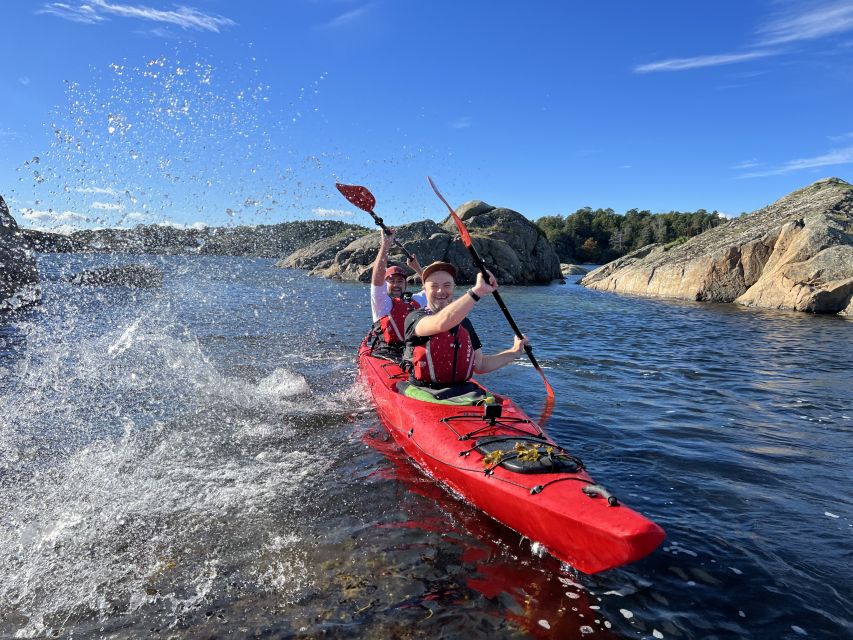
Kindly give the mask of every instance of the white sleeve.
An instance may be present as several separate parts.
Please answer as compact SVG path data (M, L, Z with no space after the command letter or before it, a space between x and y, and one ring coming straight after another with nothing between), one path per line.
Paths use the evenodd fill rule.
M427 308L427 303L426 294L424 290L412 295L412 300L418 303L421 308Z
M391 312L392 304L390 297L388 296L385 284L379 285L375 285L371 284L371 301L372 323L387 315Z

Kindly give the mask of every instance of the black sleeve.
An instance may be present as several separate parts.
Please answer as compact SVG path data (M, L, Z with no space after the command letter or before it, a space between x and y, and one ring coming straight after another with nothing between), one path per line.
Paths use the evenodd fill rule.
M417 322L426 315L426 311L422 309L418 309L410 312L406 317L404 325L404 339L408 341L413 338L416 338L415 329Z
M465 318L461 323L468 331L470 335L473 349L474 350L480 349L482 346L481 342L469 319Z

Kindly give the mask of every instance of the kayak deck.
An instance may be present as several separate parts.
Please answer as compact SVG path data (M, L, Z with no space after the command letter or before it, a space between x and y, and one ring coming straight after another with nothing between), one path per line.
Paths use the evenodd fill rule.
M550 554L583 572L591 574L636 561L652 552L664 539L665 533L658 525L618 502L586 472L581 461L559 447L510 399L495 394L501 412L481 406L452 406L411 399L399 392L397 385L409 379L396 363L372 357L364 343L358 353L360 374L371 394L379 416L397 443L420 469L487 514L547 549ZM535 472L518 471L533 467Z

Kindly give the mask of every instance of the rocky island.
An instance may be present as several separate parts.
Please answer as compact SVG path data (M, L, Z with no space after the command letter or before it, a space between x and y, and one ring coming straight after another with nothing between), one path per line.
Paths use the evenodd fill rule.
M730 302L750 306L853 316L853 185L837 178L828 178L796 191L761 209L734 219L675 246L652 244L596 269L579 281L581 285L604 291L701 301Z
M23 235L15 220L11 215L4 199L0 195L0 312L26 307L39 301L40 297L39 275L34 258Z
M545 284L561 278L560 262L552 246L540 229L520 213L506 208L496 207L475 199L462 205L456 211L470 232L474 244L486 264L492 268L497 279L503 284ZM380 231L371 232L345 233L318 241L296 252L278 263L280 267L307 269L313 275L351 281L369 282L372 264L380 244ZM397 239L411 252L416 254L422 265L439 260L451 262L459 268L458 283L473 283L477 272L467 250L458 238L456 226L450 218L439 224L430 219L397 227ZM403 265L404 258L399 249L392 249L392 262Z
M32 250L45 253L64 252L173 255L213 255L281 258L310 243L344 232L364 228L335 220L315 221L293 221L267 225L243 225L231 227L179 228L171 226L152 224L138 225L131 229L119 229L111 228L74 231L70 236L29 229L21 231Z

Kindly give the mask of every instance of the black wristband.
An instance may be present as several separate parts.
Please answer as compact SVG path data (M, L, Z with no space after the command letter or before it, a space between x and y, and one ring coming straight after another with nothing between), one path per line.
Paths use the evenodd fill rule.
M482 298L474 292L473 289L469 289L467 292L476 303L478 301Z

